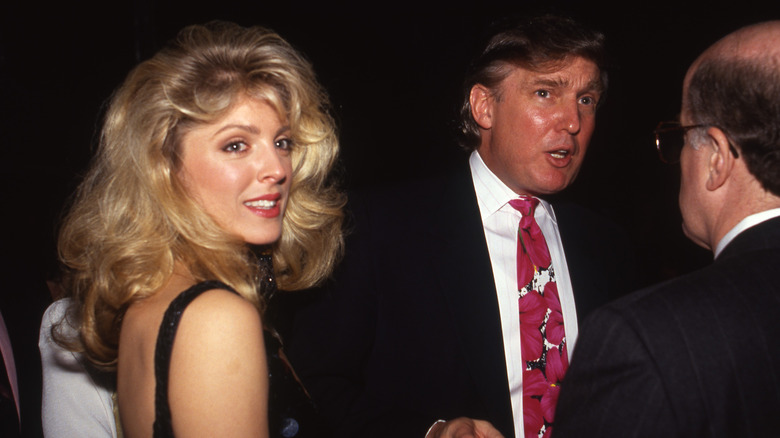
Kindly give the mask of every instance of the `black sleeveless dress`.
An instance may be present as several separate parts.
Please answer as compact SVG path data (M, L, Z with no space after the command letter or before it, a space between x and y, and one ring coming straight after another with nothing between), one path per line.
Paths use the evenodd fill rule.
M309 397L295 376L283 355L281 342L270 330L264 330L264 335L269 375L269 410L268 415L270 438L290 438L329 437ZM214 289L221 289L237 293L231 287L217 281L205 281L197 284L186 290L174 299L166 311L159 331L155 353L155 370L156 378L154 438L174 437L168 400L168 388L170 359L177 328L183 312L189 304L203 292Z

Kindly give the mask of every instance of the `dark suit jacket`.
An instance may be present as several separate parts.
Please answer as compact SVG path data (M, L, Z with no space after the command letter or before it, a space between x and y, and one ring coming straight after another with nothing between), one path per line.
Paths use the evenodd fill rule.
M638 292L595 312L581 329L578 343L574 349L571 366L563 382L556 415L554 437L775 437L780 435L780 233L780 219L773 219L744 231L729 244L711 266L685 276Z
M491 265L469 169L467 164L445 178L395 187L391 190L372 192L369 198L353 195L351 201L354 226L348 241L346 257L334 278L314 304L298 312L287 348L292 363L324 415L332 422L339 437L401 436L422 437L435 420L467 416L490 421L509 438L514 433L499 314ZM556 210L580 316L616 294L630 290L626 278L627 251L607 253L608 243L596 239L601 235L611 236L614 230L571 205Z

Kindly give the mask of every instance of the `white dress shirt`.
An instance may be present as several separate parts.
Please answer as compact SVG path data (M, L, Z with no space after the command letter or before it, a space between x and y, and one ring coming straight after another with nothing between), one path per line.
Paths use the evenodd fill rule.
M518 195L506 186L485 164L478 152L473 152L469 161L495 281L501 321L515 431L515 437L524 438L522 395L522 381L524 362L521 356L521 343L519 313L517 275L517 245L518 229L521 213L508 204L510 200L517 199ZM534 216L546 240L555 272L557 287L560 297L569 357L571 356L578 331L575 306L570 277L554 212L550 204L540 199L540 204L535 210Z

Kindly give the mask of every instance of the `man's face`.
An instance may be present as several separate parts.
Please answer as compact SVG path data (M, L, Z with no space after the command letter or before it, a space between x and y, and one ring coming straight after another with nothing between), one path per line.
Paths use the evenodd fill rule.
M596 107L601 95L600 71L593 62L580 57L576 57L561 64L559 69L549 72L537 72L518 67L511 67L512 71L488 98L485 109L487 118L475 116L482 129L482 141L478 151L486 164L508 187L518 194L543 195L559 192L573 182L583 161L595 125Z

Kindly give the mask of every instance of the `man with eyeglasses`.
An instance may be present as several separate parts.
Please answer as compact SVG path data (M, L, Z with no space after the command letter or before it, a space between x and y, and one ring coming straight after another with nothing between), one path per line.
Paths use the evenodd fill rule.
M568 374L564 380L557 410L555 437L683 437L777 437L780 430L780 192L780 20L745 27L721 39L702 54L689 69L684 81L680 125L658 127L655 141L663 160L681 162L680 206L685 234L694 242L714 252L714 263L709 267L635 293L595 312L583 326Z

